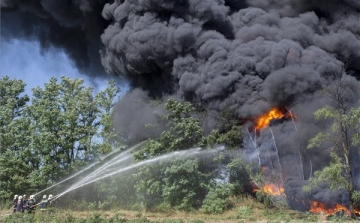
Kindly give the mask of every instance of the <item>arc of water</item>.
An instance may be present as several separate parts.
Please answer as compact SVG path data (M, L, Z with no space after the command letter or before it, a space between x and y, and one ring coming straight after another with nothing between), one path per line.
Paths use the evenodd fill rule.
M69 192L78 188L102 179L106 178L115 174L118 173L143 165L154 162L159 160L164 159L164 156L160 156L151 159L140 162L127 167L121 169L111 173L109 173L105 175L95 179L85 182L84 182L81 184L76 184L71 187L64 192L62 193L57 196L58 198L63 195ZM177 151L167 155L166 158L172 157L172 156L181 153Z
M260 168L261 166L260 152L257 146L256 139L256 128L255 131L255 142L251 136L250 132L249 132L248 128L246 128L251 141L253 143L255 150L257 154L258 160L258 164Z
M108 168L108 167L120 162L124 160L123 159L119 160L117 159L122 156L123 156L123 154L119 154L119 155L113 158L109 161L107 162L97 170L93 173L96 174L105 169ZM130 157L132 155L129 153L133 152L131 151L138 147L142 145L145 141L142 142L135 145L125 152L125 154L128 153Z
M303 181L305 179L304 174L304 167L303 162L304 164L301 148L301 142L300 144L299 149L299 153L300 169L300 173L302 177ZM286 108L289 113L296 132L298 131L298 128L295 123L294 116L292 113L292 109ZM300 118L299 120L299 128L300 126Z
M124 155L125 154L120 154L108 162L104 164L99 168L84 178L84 180L85 180L94 176L100 173L105 169L113 165L122 161L131 156L130 154L121 159L117 159ZM115 162L113 161L116 160Z
M277 147L274 135L271 126L270 129L272 136L273 141L276 151L278 161L280 169L280 178L283 186L284 183L283 176L283 170L279 156L279 152Z
M130 154L118 160L117 161L110 164L111 163L106 163L106 164L102 166L97 170L85 177L80 181L74 184L72 187L76 187L77 185L82 184L82 183L93 179L97 176L102 174L102 173L106 171L106 169L131 157L132 155Z
M50 186L41 191L34 194L35 196L44 192L54 187L71 179L75 177L89 169L93 167L99 163L101 162L99 161L97 161L92 164L88 166L82 170L61 181ZM134 149L142 145L145 141L143 141L133 146L128 150L125 151L125 153L127 152L129 153ZM115 153L119 152L119 149L118 149L106 155L103 159L105 159L111 156ZM119 154L119 155L112 159L111 160L111 161L120 156L124 154L122 153ZM108 164L107 162L106 164Z
M99 161L96 161L96 162L90 165L84 169L78 172L63 180L46 188L43 190L34 194L35 196L48 190L54 187L71 179L82 173L87 170L99 163Z
M137 148L142 145L145 141L142 142L137 144L133 146L129 149L122 153L121 153L113 158L109 161L103 164L103 165L93 172L86 176L80 181L71 186L69 189L71 189L71 187L75 187L80 184L82 184L82 183L92 179L98 175L102 174L102 171L105 170L110 167L127 159L132 156L131 153L135 148ZM118 159L126 154L129 154L121 159ZM105 159L110 156L107 156L102 159Z
M200 148L196 148L194 149L182 151L176 151L169 154L165 154L165 155L146 160L143 161L120 169L109 173L102 176L83 183L82 184L78 184L75 186L73 186L61 193L56 196L58 198L62 196L71 191L89 184L94 182L114 175L119 173L139 167L143 165L151 163L169 158L176 156L188 155L192 155L198 153L210 153L218 151L218 149L210 150L201 150Z

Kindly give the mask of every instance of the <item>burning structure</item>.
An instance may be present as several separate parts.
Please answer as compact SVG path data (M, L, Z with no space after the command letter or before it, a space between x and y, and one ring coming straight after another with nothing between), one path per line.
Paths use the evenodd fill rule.
M20 38L39 41L44 50L53 47L64 50L83 74L100 75L104 72L120 76L129 82L133 90L126 96L126 107L120 103L113 122L122 127L132 117L129 126L133 140L145 136L143 127L152 117L139 119L128 114L135 110L138 114L147 113L148 107L137 106L138 99L150 100L151 98L178 97L203 105L208 112L204 125L207 132L221 127L220 114L222 110L230 110L241 120L248 120L249 132L245 145L249 161L254 160L278 176L276 189L264 189L270 193L285 193L293 207L300 209L302 200L317 202L304 206L315 211L322 207L347 207L349 198L340 192L329 192L328 187L321 185L309 197L302 192L303 187L314 171L323 168L330 159L327 151L331 149L331 145L325 144L313 150L306 150L308 140L329 126L328 122L316 122L313 113L326 105L336 106L332 100L323 96L320 91L331 86L338 80L342 80L341 92L346 98L346 108L359 105L360 49L360 4L358 0L330 1L283 0L279 1L261 0L257 1L243 0L116 0L112 1L100 0L61 1L45 0L38 1L16 0L5 0L1 2L2 34L3 39ZM354 174L359 172L359 155L353 147L351 160ZM360 186L360 175L354 175L356 188ZM251 131L252 126L257 133Z

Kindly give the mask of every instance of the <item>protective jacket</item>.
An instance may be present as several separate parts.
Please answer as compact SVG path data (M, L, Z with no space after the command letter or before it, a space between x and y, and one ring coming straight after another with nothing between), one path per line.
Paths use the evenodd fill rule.
M47 206L47 203L49 201L45 198L43 198L40 204L41 210L46 210Z
M36 206L35 202L36 203L35 199L29 199L27 205L27 211L28 213L32 213L34 210L35 212Z
M19 199L17 202L17 205L16 212L22 212L23 208L23 201Z
M13 201L13 212L15 213L17 209L17 203L18 199L16 198L14 198Z

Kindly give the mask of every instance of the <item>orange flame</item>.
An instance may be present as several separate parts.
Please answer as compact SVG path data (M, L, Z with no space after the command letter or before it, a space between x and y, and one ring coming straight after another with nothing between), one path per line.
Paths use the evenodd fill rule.
M360 215L360 209L354 209L354 213L358 215Z
M274 196L285 195L284 192L284 188L280 186L278 186L274 184L265 184L262 189L266 194L272 195ZM253 192L256 192L261 190L257 187L253 189Z
M274 184L265 184L263 188L264 192L271 195L277 196L281 195L284 195L284 188L280 186L278 186Z
M340 211L344 211L348 216L351 216L351 214L349 210L345 207L339 204L336 204L335 207L331 208L327 208L324 203L323 203L316 201L312 201L311 204L310 209L309 211L313 213L324 213L328 215L330 215L336 213Z
M287 113L283 113L280 109L275 107L276 108L272 108L268 113L264 114L258 118L256 124L255 129L259 130L269 126L270 122L273 120L285 118L296 118L296 117L293 113L289 112Z

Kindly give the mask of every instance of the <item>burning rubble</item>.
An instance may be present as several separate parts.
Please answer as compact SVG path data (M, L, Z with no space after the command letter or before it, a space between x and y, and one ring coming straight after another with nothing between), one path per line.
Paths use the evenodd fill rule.
M351 216L349 205L349 200L345 191L331 191L325 182L321 185L316 187L307 192L305 190L305 186L307 183L304 179L299 186L299 180L293 178L287 179L284 183L282 168L276 169L272 163L269 168L262 163L261 169L265 179L264 185L260 188L254 184L253 192L255 193L261 190L263 192L271 196L285 196L291 208L303 211L308 211L312 213L321 213L329 216L340 213L349 216ZM290 111L285 111L275 107L268 112L258 117L254 125L254 131L260 132L262 130L274 124L281 124L282 122L291 120L295 131L297 131L296 124L295 122L297 118L296 114L295 114ZM279 155L277 151L276 155L278 159L278 165L281 167ZM356 215L360 215L360 210L356 209L353 210ZM256 148L256 140L252 139L252 142ZM266 149L271 149L272 145L276 147L275 142ZM254 138L260 136L260 134L254 134ZM275 140L272 132L271 130L272 139ZM260 155L258 150L258 155L260 161ZM251 137L250 132L248 132L250 138ZM282 171L279 173L275 173L278 171Z
M328 215L332 215L339 212L343 211L346 215L351 216L351 214L348 208L340 204L336 204L335 207L328 207L323 203L316 201L311 201L310 204L310 208L309 212L316 213L324 213Z
M285 187L285 192L287 195L287 200L290 207L302 211L307 211L313 213L321 213L329 216L333 215L340 214L351 216L349 200L346 192L342 190L333 191L329 189L326 183L321 184L314 188L309 191L304 191L304 187L308 182L303 182L299 188L299 183L294 179L290 179Z

